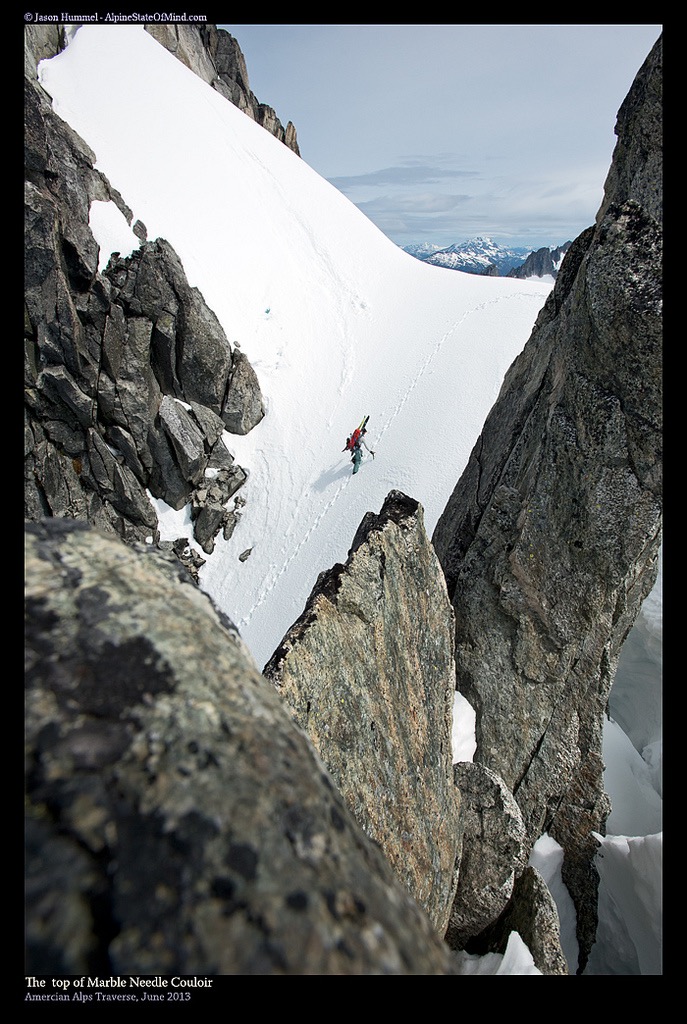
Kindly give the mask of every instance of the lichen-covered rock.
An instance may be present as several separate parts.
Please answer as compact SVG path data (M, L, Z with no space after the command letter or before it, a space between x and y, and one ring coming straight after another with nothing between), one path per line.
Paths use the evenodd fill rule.
M264 670L323 759L358 822L379 845L409 891L426 910L442 935L445 930L456 884L455 868L458 851L458 801L452 773L451 727L454 685L453 646L453 619L441 571L425 531L421 505L397 491L390 492L379 515L369 513L362 522L345 565L338 565L321 575L300 619L294 624Z
M181 570L151 546L143 551L83 524L55 518L26 526L26 972L85 975L94 969L112 974L437 975L458 973L452 956L425 915L400 884L376 845L362 833L312 748L271 685L260 674L233 627Z
M516 878L527 864L528 848L526 832L518 806L502 779L483 765L462 762L454 765L454 780L460 795L460 825L462 840L459 879L445 940L455 950L465 949L468 941L498 919L512 895Z
M511 897L499 919L468 943L468 949L474 954L483 955L488 952L505 953L509 938L513 931L518 933L532 955L535 965L543 975L567 976L570 972L560 943L560 921L556 904L545 881L533 866L528 865L516 879Z
M597 223L574 241L527 345L510 370L463 474L432 536L455 608L457 686L476 710L477 759L505 779L520 807L531 843L547 830L565 850L563 874L576 906L581 971L595 935L597 876L592 863L610 806L603 787L602 736L604 713L621 646L656 578L662 519L662 344L661 101L662 47L660 39L637 76L618 121L619 139Z

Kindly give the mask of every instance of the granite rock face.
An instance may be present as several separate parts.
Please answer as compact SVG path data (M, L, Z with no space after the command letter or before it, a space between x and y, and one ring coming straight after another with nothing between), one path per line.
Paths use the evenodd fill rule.
M459 881L445 939L452 948L461 950L469 947L469 940L497 920L512 896L516 878L526 866L528 853L526 832L518 806L510 791L497 775L480 763L462 763L454 764L454 781L460 796L460 818L462 841Z
M265 414L258 379L243 354L233 351L220 324L198 290L189 285L177 254L165 240L146 241L144 225L135 225L141 247L124 260L116 253L101 274L98 247L88 224L92 201L114 202L130 225L133 217L122 198L94 167L93 152L55 113L36 80L35 62L60 44L61 34L47 30L27 33L25 97L25 516L31 520L47 515L83 519L132 541L157 536L157 518L147 492L178 510L191 501L198 510L208 504L195 494L213 477L214 515L196 513L197 539L206 552L212 551L217 533L230 525L233 514L225 505L247 476L235 463L225 444L225 432L247 433Z
M26 753L27 807L26 906L27 974L437 975L458 973L451 954L424 913L401 886L376 845L363 834L311 746L268 681L262 677L233 627L179 568L151 546L126 544L83 523L53 518L26 526Z
M565 850L564 878L577 908L581 972L595 936L597 877L591 862L597 845L592 832L603 833L609 805L603 786L602 731L607 701L620 649L656 576L662 521L661 95L662 47L660 39L639 73L617 119L618 142L597 222L574 241L527 345L510 370L464 473L434 531L433 543L444 569L455 612L457 686L477 713L477 760L502 777L517 799L530 843L547 830Z
M231 433L242 435L249 433L265 415L265 408L256 373L246 356L236 347L233 356L231 374L222 411L222 418Z
M518 933L532 955L534 963L543 975L568 976L570 972L561 947L559 914L555 902L545 881L535 868L529 865L516 877L512 895L498 919L475 938L466 943L467 950L474 954L483 955L490 952L505 953L509 938L513 931Z
M458 801L452 773L451 729L454 686L453 618L442 574L424 528L421 505L399 492L391 491L378 515L368 513L358 530L346 563L321 574L303 613L285 637L264 671L322 758L358 823L379 845L404 885L430 916L441 935L445 932L454 891L459 850Z

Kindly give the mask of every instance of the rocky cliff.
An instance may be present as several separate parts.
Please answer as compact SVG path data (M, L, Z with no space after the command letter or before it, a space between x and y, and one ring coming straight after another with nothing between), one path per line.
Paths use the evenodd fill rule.
M603 832L609 806L603 786L602 731L605 710L620 648L656 575L662 518L661 123L662 46L659 40L638 75L617 119L617 147L596 224L574 241L525 350L511 368L467 466L434 532L433 542L445 572L455 612L457 686L477 711L477 760L501 777L516 798L530 843L547 830L565 849L564 877L577 907L581 968L594 940L596 876L591 864L596 844L592 832Z
M140 248L126 260L115 254L101 274L99 252L88 221L92 201L114 202L131 225L131 211L94 165L93 153L54 112L36 80L36 62L59 42L56 32L28 34L25 87L25 489L27 518L49 515L82 518L129 540L156 537L157 518L147 492L178 509L193 502L196 538L209 554L219 530L231 531L237 512L225 507L247 476L234 462L225 442L227 433L245 434L263 417L264 409L257 377L241 352L232 349L219 322L197 289L190 287L176 253L165 240L146 241L145 226L137 222L133 229L141 239Z

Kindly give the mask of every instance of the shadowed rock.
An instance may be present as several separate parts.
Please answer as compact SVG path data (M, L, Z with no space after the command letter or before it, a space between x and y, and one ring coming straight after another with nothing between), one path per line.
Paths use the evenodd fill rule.
M47 27L28 30L25 41L25 516L33 520L45 515L82 518L131 542L157 536L157 518L147 492L178 510L190 502L209 469L227 468L234 483L246 479L224 445L224 430L246 433L265 415L258 379L242 353L234 365L232 349L220 324L197 289L190 287L178 256L165 240L146 241L127 259L114 253L102 275L99 270L99 249L88 223L92 201L113 202L130 225L132 213L104 176L94 169L93 151L54 112L36 77L36 61L60 50L64 35ZM198 519L199 540L207 552L213 550L216 533L229 523L232 513L225 509ZM145 228L137 223L135 233L145 239Z
M403 889L378 849L360 830L323 766L270 683L261 676L232 626L179 568L150 547L140 551L83 524L54 519L26 526L26 582L27 974L117 974L436 975L457 973L452 956L423 912Z
M498 920L473 939L467 942L466 947L471 953L481 955L494 951L504 955L512 931L518 933L531 953L535 965L543 975L568 976L569 970L560 944L560 925L557 907L545 881L534 867L528 865L515 881L512 896Z
M591 862L598 844L592 833L603 832L610 805L603 786L602 737L604 714L621 646L656 578L662 521L662 321L661 124L662 45L660 39L638 74L618 117L618 141L596 225L579 236L567 252L554 288L523 351L509 371L464 472L434 532L433 542L446 576L455 611L457 687L476 710L477 760L500 775L516 797L531 844L547 830L565 850L563 874L576 906L582 972L595 934L597 876Z

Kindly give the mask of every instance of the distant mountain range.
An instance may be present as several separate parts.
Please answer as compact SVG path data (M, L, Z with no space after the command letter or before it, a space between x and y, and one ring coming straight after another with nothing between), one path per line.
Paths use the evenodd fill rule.
M500 276L513 276L521 278L551 276L555 278L563 256L571 244L569 240L561 246L535 250L523 247L507 248L496 243L489 237L480 236L444 247L429 243L410 244L401 248L419 260L430 264L477 275Z

